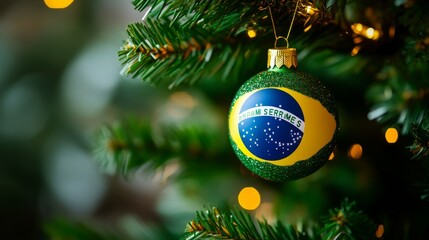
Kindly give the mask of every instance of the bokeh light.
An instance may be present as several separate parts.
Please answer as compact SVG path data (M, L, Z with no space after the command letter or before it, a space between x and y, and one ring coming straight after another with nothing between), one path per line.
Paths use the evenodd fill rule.
M385 138L388 143L396 143L398 139L398 131L394 128L388 128L385 133Z
M384 227L381 223L379 226L378 224L378 227L376 231L376 237L378 238L382 238L382 237L384 233Z
M259 192L253 187L244 187L240 192L238 196L238 200L239 204L243 209L250 210L254 210L259 207L261 200L261 198Z
M72 4L74 0L44 0L46 6L52 9L62 9L66 8Z
M249 29L247 32L248 36L251 38L257 37L256 36L256 31L252 29Z
M354 159L359 159L361 158L363 153L363 149L361 145L359 144L355 144L351 146L348 153L348 156Z

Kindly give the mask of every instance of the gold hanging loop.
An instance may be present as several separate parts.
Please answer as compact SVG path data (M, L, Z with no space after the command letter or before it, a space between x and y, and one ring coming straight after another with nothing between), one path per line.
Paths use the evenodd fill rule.
M294 12L288 32L286 37L282 36L277 36L276 28L275 25L271 9L271 8L268 4L268 8L271 20L272 23L275 40L274 47L277 48L277 43L279 39L283 39L285 40L287 44L287 48L289 48L289 41L288 41L291 31L295 18L297 12L298 6L301 2L301 0L298 0L296 4Z
M275 40L274 47L277 48L277 43L279 39L284 39L286 42L286 48L289 48L289 43L287 37L282 36L278 36Z

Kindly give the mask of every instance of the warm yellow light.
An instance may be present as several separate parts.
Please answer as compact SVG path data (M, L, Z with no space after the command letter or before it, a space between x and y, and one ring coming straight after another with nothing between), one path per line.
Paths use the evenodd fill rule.
M389 29L389 33L388 33L390 38L393 38L395 35L395 31L396 31L394 26L391 26Z
M375 234L377 238L382 238L382 237L384 233L384 227L381 223L380 226L379 224Z
M372 38L373 40L377 40L379 38L380 34L378 30L374 30L374 33Z
M355 28L356 31L354 32L358 33L362 32L363 28L363 25L359 23L358 23L354 25L355 27Z
M361 145L359 144L355 144L350 147L352 148L350 148L348 153L349 157L350 157L354 159L360 159L362 157L363 149Z
M252 187L244 187L240 192L238 196L238 200L239 204L243 209L250 210L255 210L260 204L261 200L259 192L254 188Z
M46 6L52 9L62 9L67 7L72 4L74 0L44 0Z
M329 157L328 160L333 160L335 156L334 152L332 152Z
M351 56L355 56L359 53L360 49L360 46L356 46L352 49L351 54Z
M385 133L385 138L388 143L396 143L398 139L398 131L394 128L388 128Z
M307 14L312 15L315 13L315 12L311 6L307 6L306 9Z
M361 37L355 37L353 40L354 43L357 44L361 43L363 40Z
M249 29L247 32L248 36L251 38L257 37L256 36L256 31L252 29Z
M370 39L372 39L374 36L374 29L370 27L370 29L369 27L366 31L366 37Z
M306 32L310 30L312 26L313 25L311 25L307 26L304 30L304 32Z
M354 33L358 35L363 36L369 39L377 40L380 36L380 31L377 30L371 27L365 26L360 23L356 23L351 25L351 28Z

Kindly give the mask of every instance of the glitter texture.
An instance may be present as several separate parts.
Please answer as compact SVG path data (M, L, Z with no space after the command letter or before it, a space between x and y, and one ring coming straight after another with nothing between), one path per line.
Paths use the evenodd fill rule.
M244 154L230 136L230 140L233 148L237 156L248 169L265 179L273 181L285 181L298 179L309 175L317 170L326 163L335 146L335 141L339 128L339 122L337 110L332 96L328 90L315 78L311 75L294 69L283 69L275 71L273 69L261 72L251 78L241 86L232 102L232 107L242 95L257 89L273 87L281 87L290 89L317 100L325 107L328 112L334 116L337 126L332 140L322 148L314 155L308 159L301 160L290 166L280 166L272 164L268 162L263 162L255 160ZM243 134L250 139L251 135L245 132L249 129L240 128L244 130Z

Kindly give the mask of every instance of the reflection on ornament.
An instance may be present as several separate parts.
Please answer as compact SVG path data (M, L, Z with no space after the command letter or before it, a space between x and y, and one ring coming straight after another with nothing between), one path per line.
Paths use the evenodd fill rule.
M238 196L238 200L239 204L243 209L250 210L254 210L259 207L261 200L259 192L253 187L244 187L240 192Z
M44 0L46 6L52 9L62 9L67 7L72 4L74 0Z
M397 142L398 138L398 131L394 128L388 128L385 133L385 138L387 142L392 144Z

